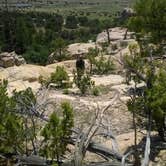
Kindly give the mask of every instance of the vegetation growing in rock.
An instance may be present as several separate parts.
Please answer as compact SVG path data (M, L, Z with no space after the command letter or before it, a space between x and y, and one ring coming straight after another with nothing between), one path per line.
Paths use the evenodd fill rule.
M78 77L78 76L75 72L74 74L74 80L73 80L76 85L79 89L82 95L84 95L88 92L91 92L89 91L93 88L94 84L94 81L92 81L89 74L85 74L81 76L83 77L79 78Z
M35 151L34 143L36 138L37 126L34 126L34 120L35 122L34 114L32 114L31 110L34 106L36 102L35 96L30 88L24 91L16 92L14 91L12 97L8 97L7 88L7 82L5 81L1 81L0 86L1 95L0 98L0 112L1 116L0 133L1 140L0 147L0 152L4 154L19 154L23 155L24 154L29 155L29 154L31 150L29 146L27 145L32 145L30 146L34 148Z
M58 86L57 87L61 88L65 88L69 87L69 78L68 74L65 69L66 68L58 66L57 65L56 70L55 72L51 74L50 81L48 82L53 83L54 83Z
M81 17L74 15L70 15L66 18L58 14L28 12L28 14L19 12L12 11L5 12L1 11L0 22L0 44L1 51L5 51L9 52L14 51L19 54L23 54L25 58L28 63L32 63L44 65L47 64L48 60L50 54L55 51L56 60L62 60L66 58L66 54L63 50L67 44L75 42L86 42L90 39L95 39L96 34L102 31L102 22L98 19L90 19L87 17ZM67 23L63 25L65 18Z
M68 102L65 102L61 104L61 108L63 113L63 118L59 118L56 112L53 112L50 117L49 121L44 127L41 132L41 134L44 138L43 142L43 146L40 151L41 155L46 157L47 158L51 158L53 161L56 157L58 163L59 161L60 163L60 157L64 154L66 150L67 144L65 141L65 140L69 139L72 133L71 130L74 124L73 119L73 109Z
M99 55L95 58L96 57L92 54L90 55L88 55L88 59L90 63L90 73L97 74L110 74L114 69L114 65L111 59L103 56L104 55Z
M36 94L33 93L31 88L18 92L13 90L11 97L7 94L8 85L7 81L0 81L0 166L3 161L7 165L17 164L34 165L38 163L37 165L61 165L61 160L67 149L67 145L71 144L75 145L73 153L67 159L76 166L83 166L87 150L108 160L103 163L96 163L96 165L119 165L132 164L136 166L143 165L148 165L152 146L151 141L151 129L156 130L164 142L166 139L166 89L165 46L166 42L165 37L165 10L166 4L165 0L139 0L136 4L135 9L135 13L129 21L128 27L135 32L136 40L139 42L128 46L129 52L123 59L122 56L117 60L126 70L126 79L128 84L132 83L132 93L129 93L130 97L127 103L128 110L132 113L133 126L134 130L134 146L122 155L119 152L116 140L111 129L111 125L117 125L110 122L110 111L107 115L106 111L112 106L120 108L119 101L124 100L126 103L126 93L121 100L120 98L125 86L130 87L123 84L124 87L119 87L122 85L95 86L89 74L85 74L85 68L84 64L77 67L77 73L74 73L74 82L82 95L87 94L89 102L81 96L82 103L87 104L87 107L97 105L96 109L93 110L94 116L88 113L88 118L82 120L86 122L84 129L84 124L81 123L78 128L74 128L74 120L73 109L67 101L63 103L58 108L59 100L55 103L55 98L51 98L48 94L50 85L58 88L58 93L68 94L70 90L66 89L70 86L69 76L64 67L57 66L56 71L46 80L41 77L39 79L42 86ZM23 54L29 63L35 63L45 65L48 61L48 56L51 52L55 52L53 59L59 61L67 59L65 46L69 43L79 41L85 41L94 36L104 28L107 34L108 42L103 44L105 51L111 42L109 36L109 27L113 25L113 20L106 19L102 21L96 18L90 19L82 14L81 18L77 13L72 13L68 16L62 16L58 14L38 13L28 12L30 13L2 12L0 26L0 47L1 51L11 51L15 50L18 54ZM114 65L111 59L104 55L97 49L91 49L87 55L90 65L90 74L109 74L114 70ZM147 128L146 145L144 149L144 139L138 147L137 138L137 128L141 130ZM102 102L105 98L98 102L102 105L95 104L89 105L92 99L98 100L100 97L94 97L102 93L108 94L109 98L108 105ZM95 138L111 139L112 149L98 143ZM72 100L74 104L78 98L73 99L76 96L65 96ZM79 114L81 121L83 111ZM51 108L53 113L48 117ZM111 49L118 47L116 43ZM110 94L110 88L114 89ZM50 90L52 93L57 91ZM120 123L123 118L120 117ZM143 152L145 148L144 157ZM88 95L92 94L95 96ZM107 15L107 13L102 14Z
M28 156L32 153L35 155L39 154L39 150L41 152L42 156L49 157L54 160L56 158L59 163L59 157L66 151L67 141L72 133L71 130L74 124L73 118L73 109L71 105L67 102L63 102L61 105L61 111L63 115L62 118L55 112L53 112L48 121L42 115L44 112L48 103L43 107L45 107L43 113L38 110L42 110L42 105L38 105L36 97L33 93L31 89L29 88L24 91L16 92L15 90L12 97L9 97L7 91L7 81L1 81L0 86L0 113L1 117L0 118L1 122L0 127L0 153L4 156L8 156L8 158L4 157L0 159L0 162L4 159L3 163L8 164L12 164L14 161L10 156L14 155L23 156L21 155ZM44 145L39 148L37 144L40 142L38 137L40 130L43 137L42 145ZM47 122L41 132L41 127L40 120L42 119Z
M159 15L155 18L154 16L156 12L158 12L166 7L166 2L162 0L157 2L158 1L147 0L149 1L140 0L136 5L136 12L139 14L132 18L131 17L130 24L131 28L136 31L137 39L140 46L134 47L130 47L130 52L131 56L126 57L125 63L127 69L132 75L137 87L137 84L143 81L145 84L144 92L143 96L136 98L137 104L144 113L144 114L148 115L149 119L149 125L151 125L151 118L155 119L157 129L160 135L164 140L165 136L165 125L166 125L164 121L165 117L165 110L162 106L164 103L163 99L164 99L165 94L164 90L161 94L163 98L160 98L160 94L156 92L164 88L163 84L165 81L164 77L165 69L163 66L163 63L160 59L159 61L155 60L155 57L159 57L159 60L163 54L164 46L163 48L163 43L165 43L165 39L163 37L165 32L162 30L165 29L164 17ZM156 28L152 26L159 26L155 22L161 20L160 28ZM143 4L147 3L148 9L146 9L144 5ZM142 103L139 102L141 99ZM147 19L144 18L147 17ZM155 13L154 12L155 8Z

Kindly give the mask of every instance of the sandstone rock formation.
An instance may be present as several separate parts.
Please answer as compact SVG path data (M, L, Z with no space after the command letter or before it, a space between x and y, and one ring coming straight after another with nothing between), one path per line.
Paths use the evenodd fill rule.
M115 28L111 28L109 29L110 39L111 41L124 40L124 37L126 33L127 28L126 30L126 28L116 27ZM108 42L107 41L108 39L106 31L104 31L99 34L98 35L96 41L98 43ZM128 37L125 39L130 39L132 34L132 32L128 32L126 37Z
M77 43L69 45L67 51L68 49L68 51L71 55L72 56L83 55L87 54L89 49L91 48L95 48L96 47L95 43Z
M0 67L2 67L6 68L14 66L14 65L19 66L26 63L24 58L23 57L18 55L14 52L8 53L9 52L4 52L0 54Z
M25 64L24 65L18 66L14 66L6 68L1 68L0 71L0 79L7 79L8 81L8 89L9 95L12 91L12 90L16 89L17 91L24 90L29 87L30 87L35 91L39 89L40 87L40 83L39 85L38 80L39 76L47 77L51 74L50 73L54 72L54 69L49 68L41 66Z

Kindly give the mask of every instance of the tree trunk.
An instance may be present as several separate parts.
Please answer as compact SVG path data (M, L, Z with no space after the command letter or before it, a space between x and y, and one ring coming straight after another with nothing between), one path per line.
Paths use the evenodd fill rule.
M128 39L127 38L128 29L127 28L124 36L124 40Z
M110 35L108 27L106 30L108 42L109 45L111 42Z

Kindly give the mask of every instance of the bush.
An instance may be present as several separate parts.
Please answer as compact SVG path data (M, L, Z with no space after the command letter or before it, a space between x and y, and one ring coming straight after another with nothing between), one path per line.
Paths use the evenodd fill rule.
M92 88L92 94L95 96L99 96L100 95L100 91L99 87L96 87L96 86Z
M99 57L99 59L95 59L94 64L94 70L93 68L94 73L99 74L108 74L114 69L114 65L112 61L111 60L106 58L102 55L102 56Z
M64 89L63 92L63 94L69 94L69 90L68 89Z
M56 71L55 72L51 74L50 83L54 83L58 85L56 86L59 88L66 88L70 86L68 73L66 71L64 68L64 67L57 66L56 69Z
M0 123L0 139L1 137L0 146L0 152L3 153L12 153L16 151L14 150L19 150L19 146L21 147L23 140L21 136L22 132L21 130L22 126L22 122L20 117L17 116L14 112L15 108L15 104L17 104L12 100L13 99L8 97L7 88L7 81L0 81Z
M93 82L88 74L87 75L83 75L82 77L78 79L78 77L74 72L74 82L79 89L82 95L83 94L84 95L86 93L93 87L95 83L94 84L94 80Z
M25 58L26 62L31 63L39 64L42 65L46 65L46 64L48 60L49 52L47 47L40 45L35 44L35 45L28 49L27 52L22 56Z
M0 127L0 136L1 140L0 145L0 152L3 154L11 154L15 153L24 154L29 154L30 147L33 147L32 143L36 137L36 126L34 126L29 118L30 116L33 120L34 118L31 110L32 106L35 113L34 107L33 107L36 103L36 98L30 88L27 89L19 92L13 91L13 96L9 98L7 91L7 81L0 81L0 122L1 120ZM26 147L26 145L27 144L30 146Z
M60 156L61 156L65 153L67 145L67 143L65 140L69 139L69 138L72 133L71 129L74 125L73 110L73 109L69 103L67 102L65 102L61 104L61 108L63 113L63 117L60 118L57 114L56 112L53 112L50 117L49 121L44 127L41 133L41 134L43 137L43 147L41 147L40 152L41 155L46 157L47 158L51 158L52 160L56 158L59 163Z
M66 26L65 24L66 28L73 29L77 28L78 26L77 27L78 22L77 18L73 15L69 15L68 17L67 15L66 22Z
M91 48L88 50L87 58L90 64L90 73L92 73L93 69L93 65L95 62L95 56L96 58L99 54L99 51L96 47L95 49Z

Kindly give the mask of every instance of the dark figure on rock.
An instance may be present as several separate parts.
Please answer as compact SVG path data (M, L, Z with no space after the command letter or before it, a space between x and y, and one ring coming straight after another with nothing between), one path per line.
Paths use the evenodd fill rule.
M79 55L77 58L76 63L76 65L77 75L80 80L81 78L84 74L85 68L85 63L83 59L82 55Z

